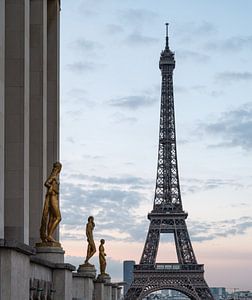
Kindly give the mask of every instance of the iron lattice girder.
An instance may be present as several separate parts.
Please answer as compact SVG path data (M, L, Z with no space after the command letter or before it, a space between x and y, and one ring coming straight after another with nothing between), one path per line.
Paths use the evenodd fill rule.
M167 289L173 289L181 292L186 295L193 300L213 300L211 293L204 279L203 272L203 265L194 265L194 269L190 270L190 268L184 269L176 270L176 268L168 270L163 269L147 270L137 270L143 266L137 265L134 272L134 280L130 287L124 300L133 300L142 299L151 293L158 290ZM173 264L173 266L182 266L177 264ZM169 264L163 264L165 265L169 266Z
M161 104L160 123L159 142L158 159L157 174L155 194L153 211L182 211L182 204L180 192L177 158L176 143L175 120L174 108L173 85L172 74L174 67L172 67L162 72L162 89ZM175 60L174 65L175 67Z
M160 233L173 233L175 241L177 255L179 263L188 264L188 263L193 264L197 263L196 259L190 240L185 220L187 217L187 213L182 212L180 213L156 213L154 212L147 215L150 220L150 225L146 240L145 245L142 256L140 262L141 265L154 265L156 261L157 254L160 238Z

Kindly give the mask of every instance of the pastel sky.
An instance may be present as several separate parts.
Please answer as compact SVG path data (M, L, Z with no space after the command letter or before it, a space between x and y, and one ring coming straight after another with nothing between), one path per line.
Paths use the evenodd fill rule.
M158 66L160 54L165 42L165 22L169 22L170 48L175 52L176 66L174 74L175 105L179 168L183 206L189 214L187 221L188 228L198 262L205 264L205 276L209 285L252 290L252 175L251 171L252 159L252 0L173 0L62 0L61 26L61 159L63 166L61 181L61 207L63 219L61 223L61 240L67 256L67 261L77 265L82 264L86 253L85 226L89 214L94 216L96 225L94 234L97 245L102 237L106 240L105 248L108 256L108 270L114 281L122 279L122 261L130 259L139 262L149 224L147 213L152 209L155 185L158 143L160 98L160 71ZM174 247L171 237L162 236L157 261L175 262ZM97 266L97 254L93 261Z

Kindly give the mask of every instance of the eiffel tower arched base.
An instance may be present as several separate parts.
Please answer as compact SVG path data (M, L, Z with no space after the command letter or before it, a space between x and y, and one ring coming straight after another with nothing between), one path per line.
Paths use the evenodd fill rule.
M168 289L175 290L180 292L184 294L193 300L214 300L214 299L207 284L204 279L204 274L203 265L191 265L169 264L160 264L159 267L163 265L163 268L141 269L142 265L136 265L134 272L134 280L131 285L125 296L124 300L140 300L144 298L151 293L159 290Z

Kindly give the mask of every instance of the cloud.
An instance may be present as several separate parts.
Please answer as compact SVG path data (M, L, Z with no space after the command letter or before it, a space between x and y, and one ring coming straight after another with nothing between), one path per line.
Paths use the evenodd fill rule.
M139 177L129 176L106 177L72 173L62 178L61 199L61 209L62 215L61 236L62 240L82 240L85 233L85 225L89 215L93 215L96 223L95 232L96 241L102 238L108 241L139 242L144 242L147 232L149 226L149 222L146 217L146 213L141 213L142 209L149 201L150 190L153 186L152 180ZM252 227L252 218L246 216L232 220L225 220L218 222L205 222L193 221L189 222L189 232L192 232L192 240L201 242L202 241L215 239L219 237L226 237L236 235L245 234L246 230ZM198 179L187 179L188 192L195 192L201 189L213 189L224 186L240 187L238 183L233 180L215 179L202 180ZM189 191L188 187L192 188Z
M143 107L151 106L153 104L157 101L157 98L145 95L133 95L131 96L123 97L115 99L108 101L108 104L112 106L122 108L126 108L130 110L134 110Z
M71 64L66 65L66 68L71 71L75 73L83 73L88 71L92 71L96 69L96 65L95 64L91 62L86 62L78 61Z
M61 202L62 210L62 216L61 235L63 240L79 240L83 239L83 232L85 229L86 218L90 215L94 215L97 224L102 224L102 226L97 225L96 230L96 236L98 239L103 238L110 240L114 240L135 241L143 239L142 233L146 230L148 223L145 216L139 216L137 211L142 203L146 202L146 191L149 187L150 181L143 178L130 176L108 177L93 176L78 174L70 174L62 178Z
M182 181L181 189L182 187L182 192L186 194L191 193L193 193L215 189L222 188L226 186L230 187L234 189L238 189L243 187L244 186L235 179L231 179L213 178L205 179L205 180L193 178L188 179L186 178L182 178L181 183Z
M235 110L232 110L221 114L221 115L218 119L211 122L199 124L198 130L206 134L221 138L222 140L220 143L214 144L210 147L240 147L245 150L252 150L252 134L251 136L252 128L252 103L247 103L240 107Z
M129 34L125 40L125 42L131 46L143 46L152 45L158 42L158 39L156 38L144 35L141 33L137 31L133 32L134 33Z
M235 219L230 219L211 222L188 221L188 227L190 235L192 241L201 242L215 239L221 237L227 238L227 237L245 234L248 229L252 228L252 218L247 216L246 216Z
M137 118L133 117L129 117L121 113L117 113L119 112L116 113L111 116L112 121L119 124L122 123L128 123L133 124L137 122L138 120Z
M87 107L93 107L96 105L95 101L91 101L87 99L87 91L81 88L73 88L67 92L67 96L65 97L64 102L67 104L71 103L71 105L72 105L74 101L74 105L78 104L79 105L84 105Z
M136 185L134 184L143 185L147 185L151 183L149 180L140 177L132 176L126 176L110 177L92 176L83 174L79 174L77 173L75 174L69 174L68 177L71 178L81 180L85 180L91 182L101 183L105 184L128 185Z
M103 46L99 43L83 38L80 38L71 43L71 47L75 48L75 49L80 51L82 52L89 53L93 53L98 49L100 50L102 47Z
M216 27L211 23L205 21L201 23L190 22L186 22L179 25L174 29L176 32L176 36L178 36L183 43L194 42L195 44L195 40L200 38L203 39L209 39L209 36L215 34L217 31Z
M219 73L215 76L216 80L221 82L222 83L230 83L240 81L247 81L252 80L252 73L250 72L231 72L227 71L225 72Z
M232 52L237 52L246 49L252 49L252 36L234 36L226 39L218 40L206 43L204 48L208 49L206 50L211 50L224 52L226 53L227 51Z
M121 11L119 12L120 20L122 20L128 24L131 25L138 25L148 22L148 23L155 20L157 18L157 14L149 10L143 9L129 9L127 10Z
M177 57L182 60L183 59L185 60L197 62L204 63L210 60L210 56L198 52L186 50L177 50L176 53Z
M111 35L114 35L123 33L124 31L123 27L119 25L115 24L108 24L106 27L106 32Z

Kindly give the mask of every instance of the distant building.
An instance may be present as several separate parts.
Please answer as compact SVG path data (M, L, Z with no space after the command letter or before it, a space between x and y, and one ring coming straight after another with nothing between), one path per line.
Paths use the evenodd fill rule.
M222 287L211 287L210 289L213 296L215 300L219 300L226 299L227 295L226 288Z
M125 295L129 287L133 280L133 273L135 262L136 261L128 260L123 262L123 281L127 283L126 284L124 287L124 295Z

